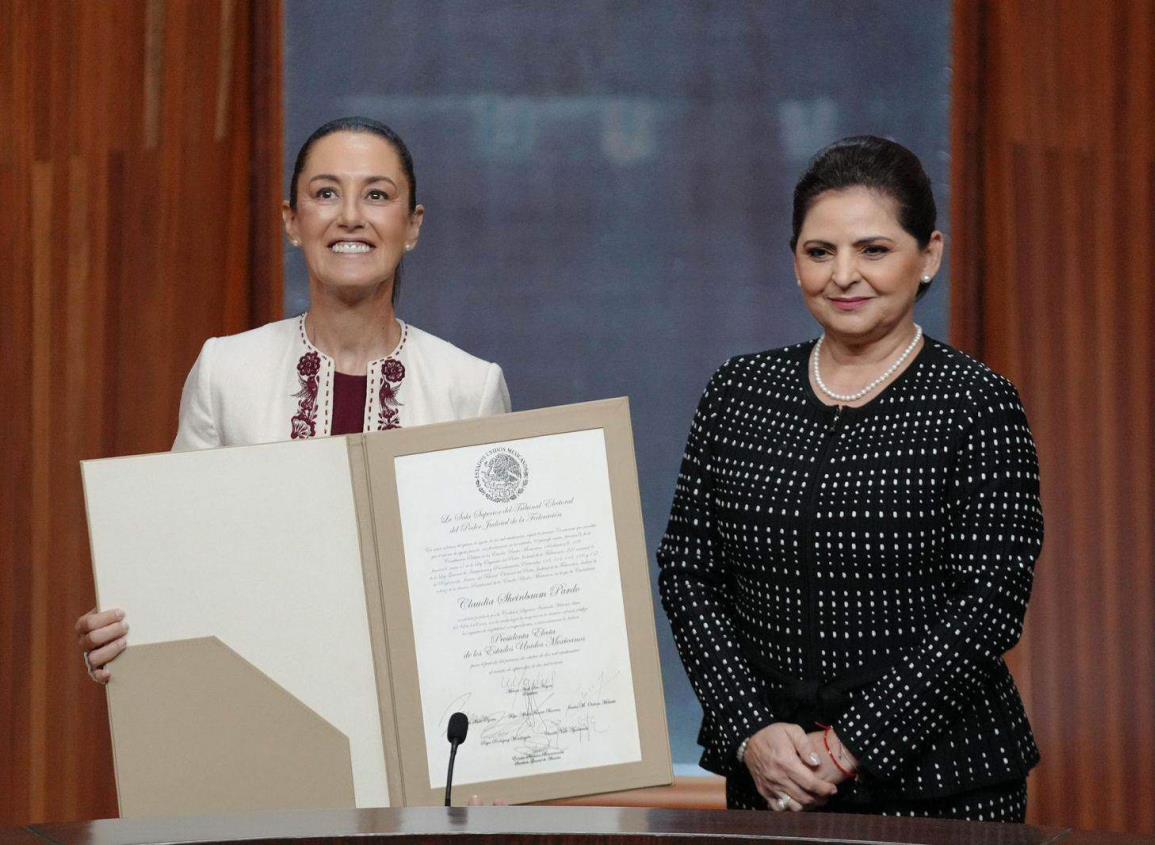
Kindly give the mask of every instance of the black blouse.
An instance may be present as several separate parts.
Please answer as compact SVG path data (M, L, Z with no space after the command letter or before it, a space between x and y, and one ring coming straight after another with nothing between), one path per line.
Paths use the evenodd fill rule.
M665 536L658 551L661 595L680 654L704 711L702 766L724 775L734 769L739 742L776 720L774 693L790 678L826 683L881 666L871 681L848 694L849 703L833 725L876 793L930 798L1024 776L1038 761L1038 753L1020 698L1002 657L1019 639L1043 532L1036 450L1020 400L1012 384L969 356L929 338L913 363L876 398L861 408L831 408L819 402L808 382L807 365L814 342L732 359L708 383L691 427Z

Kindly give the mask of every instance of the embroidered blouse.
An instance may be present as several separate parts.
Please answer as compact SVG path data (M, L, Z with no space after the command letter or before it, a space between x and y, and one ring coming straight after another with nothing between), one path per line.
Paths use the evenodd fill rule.
M328 436L333 432L335 362L311 344L305 331L305 315L235 335L208 339L188 376L182 394L179 425L174 451ZM475 357L438 338L399 320L401 340L390 354L367 365L361 431L376 431L508 412L511 404L500 366Z

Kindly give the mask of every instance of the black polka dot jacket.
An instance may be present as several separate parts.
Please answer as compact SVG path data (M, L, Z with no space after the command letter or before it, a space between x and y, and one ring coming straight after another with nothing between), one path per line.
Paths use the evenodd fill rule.
M1002 656L1019 640L1043 533L1036 449L1015 387L980 362L929 338L911 366L875 399L859 409L823 406L810 387L806 369L813 342L731 359L710 380L691 426L666 533L658 551L661 596L684 665L703 708L701 766L724 775L734 770L739 742L786 714L775 712L775 693L790 681L808 682L812 688L867 672L871 680L848 692L832 727L860 761L864 791L929 798L1023 777L1040 759L1024 709Z

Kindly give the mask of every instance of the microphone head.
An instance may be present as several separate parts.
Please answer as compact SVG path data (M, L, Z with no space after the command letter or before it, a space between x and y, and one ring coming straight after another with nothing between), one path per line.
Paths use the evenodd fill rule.
M460 744L464 742L467 735L469 724L468 718L464 713L456 712L451 715L448 723L447 738L451 743Z

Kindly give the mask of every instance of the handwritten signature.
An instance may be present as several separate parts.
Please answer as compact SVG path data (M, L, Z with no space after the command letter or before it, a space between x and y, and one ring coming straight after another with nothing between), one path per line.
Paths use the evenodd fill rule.
M535 674L523 671L512 673L503 679L503 690L510 695L509 708L479 714L475 721L481 725L481 745L509 745L517 765L560 759L575 740L579 743L591 741L594 735L607 733L608 728L599 717L600 713L618 702L607 690L621 672L602 672L590 683L581 687L566 701L552 693L556 682L556 672Z

